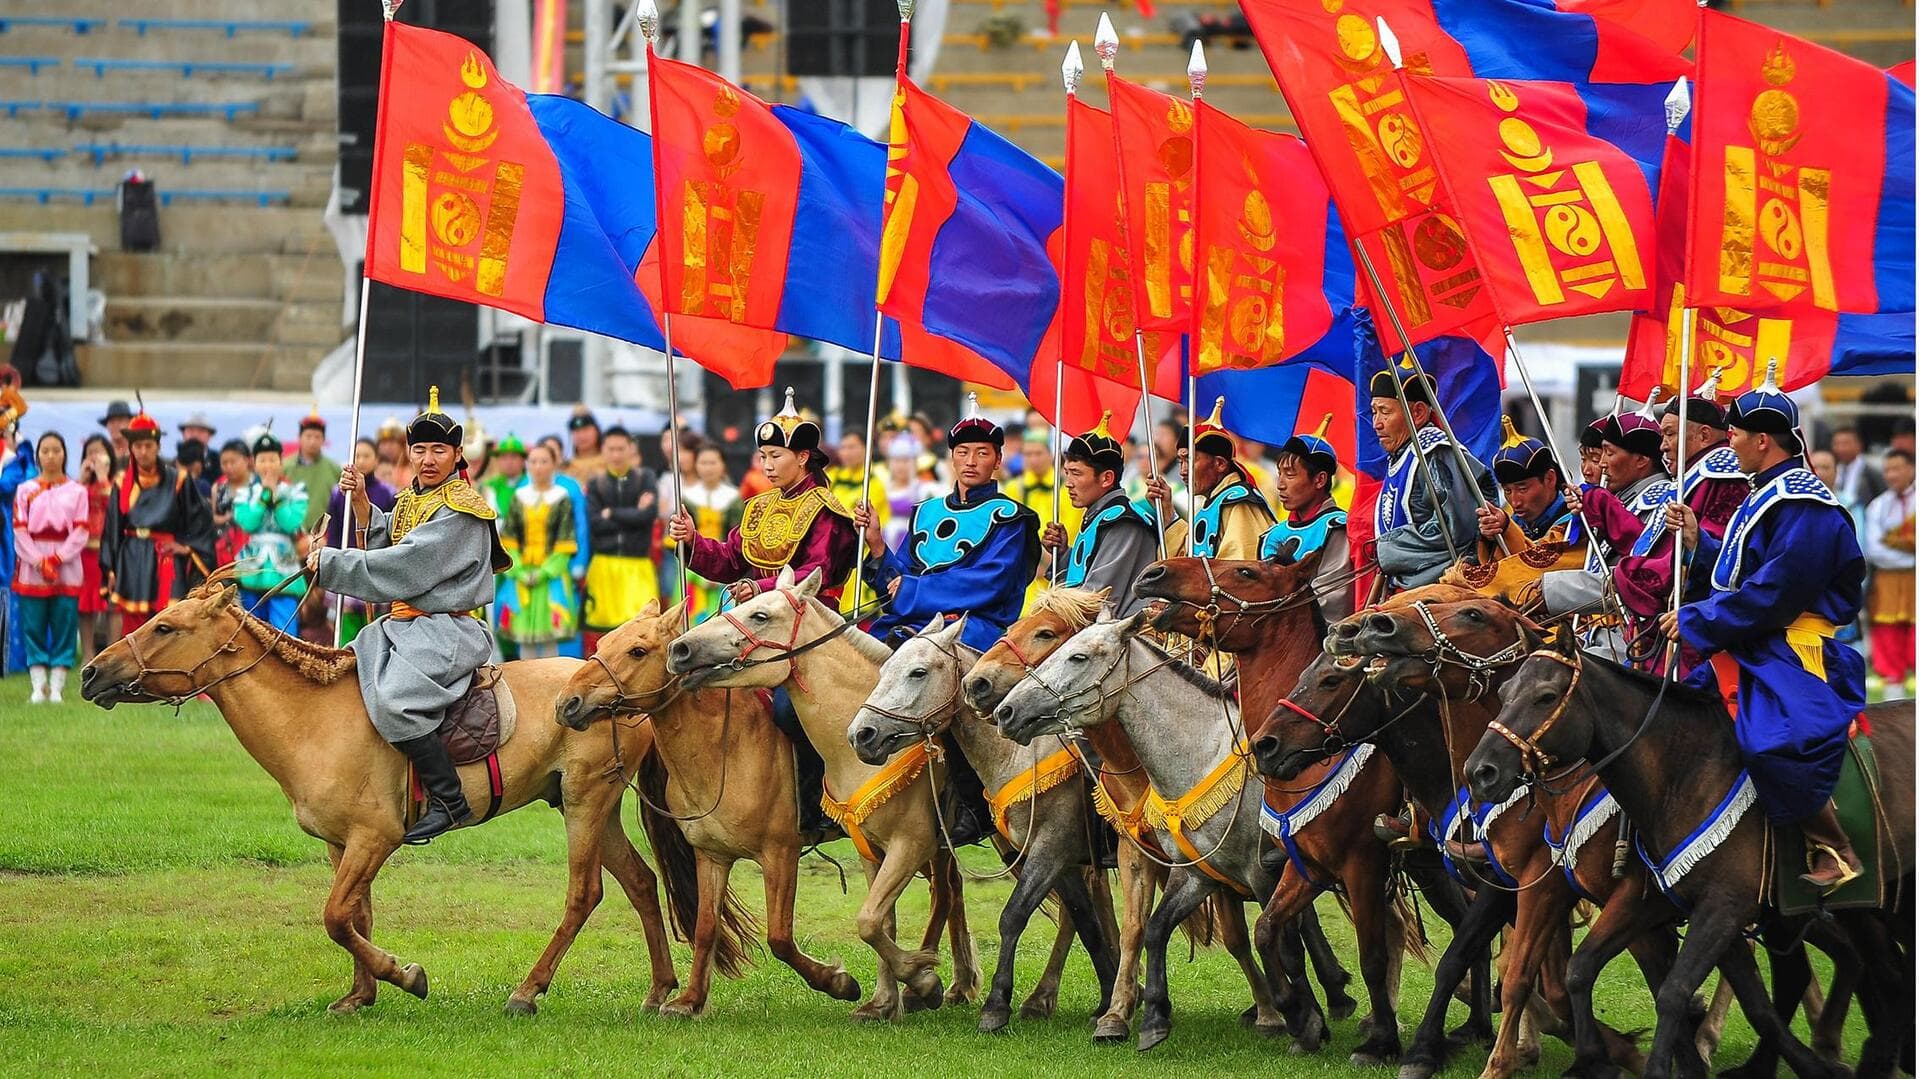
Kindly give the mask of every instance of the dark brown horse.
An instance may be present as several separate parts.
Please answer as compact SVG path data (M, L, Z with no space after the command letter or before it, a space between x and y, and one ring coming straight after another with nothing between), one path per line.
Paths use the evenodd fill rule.
M1846 1069L1821 1060L1793 1035L1775 1009L1742 938L1745 927L1758 923L1766 937L1797 942L1805 920L1782 919L1764 904L1772 834L1762 814L1738 797L1745 776L1740 753L1720 695L1669 683L1577 651L1570 640L1550 647L1530 636L1527 658L1503 689L1498 729L1490 729L1469 757L1467 771L1475 798L1503 800L1522 782L1563 783L1588 760L1638 829L1642 851L1688 852L1691 868L1668 872L1662 888L1675 904L1608 905L1569 964L1569 990L1577 997L1576 1016L1589 1007L1594 977L1629 939L1687 913L1685 943L1657 993L1657 1027L1644 1075L1697 1074L1704 1066L1689 1046L1693 995L1707 973L1718 964L1764 1044L1775 1046L1798 1075L1842 1075ZM1858 1069L1861 1075L1890 1075L1911 1049L1913 1002L1911 955L1913 916L1905 911L1836 911L1864 966L1859 992L1870 1030ZM1910 701L1867 709L1877 748L1893 895L1911 897L1914 842L1914 711ZM1576 1072L1594 1066L1583 1030Z
M1320 934L1312 903L1321 890L1337 884L1343 890L1355 929L1371 1012L1362 1025L1363 1041L1350 1057L1354 1065L1375 1066L1397 1059L1401 1046L1397 1019L1398 963L1409 929L1389 899L1390 854L1370 828L1376 814L1393 812L1400 798L1400 781L1384 760L1363 762L1358 770L1333 781L1350 785L1292 835L1293 855L1260 919L1256 939L1265 953L1278 956L1293 995L1286 1005L1290 1026L1302 1048L1317 1048L1326 1025L1299 957L1295 919L1310 945ZM1315 565L1175 558L1150 566L1135 586L1139 595L1168 602L1156 626L1203 642L1235 656L1243 716L1259 719L1272 712L1318 652L1324 632L1312 587ZM1266 806L1283 818L1321 790L1336 769L1335 761L1310 767L1288 782L1266 779ZM1466 907L1457 889L1441 877L1435 888L1435 909L1451 922L1463 916ZM1329 1006L1337 1017L1341 1009L1330 991ZM1276 849L1286 851L1281 839L1273 837Z

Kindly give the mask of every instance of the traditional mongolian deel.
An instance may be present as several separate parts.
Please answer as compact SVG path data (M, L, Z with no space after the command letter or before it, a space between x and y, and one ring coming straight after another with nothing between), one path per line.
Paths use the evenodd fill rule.
M1090 590L1110 589L1110 599L1118 616L1128 615L1141 604L1133 597L1133 583L1147 566L1158 560L1156 525L1141 508L1131 503L1123 489L1115 488L1086 509L1080 532L1072 546L1060 584Z
M898 550L885 550L870 560L867 573L881 595L895 579L900 585L872 626L873 635L893 646L916 633L937 615L966 613L968 619L960 640L980 652L990 647L1020 615L1039 557L1037 515L989 483L961 494L957 491L920 503L913 512L911 530Z

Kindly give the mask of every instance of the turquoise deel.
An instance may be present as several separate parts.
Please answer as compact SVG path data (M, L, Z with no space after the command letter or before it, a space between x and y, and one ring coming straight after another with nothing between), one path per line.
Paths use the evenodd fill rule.
M1021 506L1008 497L996 496L974 504L956 507L946 498L927 499L915 508L912 518L913 553L923 569L929 571L942 569L957 563L982 544L998 524L1014 519L1020 514Z

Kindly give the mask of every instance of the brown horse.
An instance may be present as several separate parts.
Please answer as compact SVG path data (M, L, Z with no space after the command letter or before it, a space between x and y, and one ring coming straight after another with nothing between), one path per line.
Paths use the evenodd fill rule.
M1391 854L1370 827L1377 814L1394 812L1400 801L1400 780L1385 760L1364 760L1332 782L1348 784L1342 794L1327 786L1346 758L1312 766L1287 782L1266 777L1266 804L1274 814L1285 816L1309 800L1326 807L1289 833L1293 855L1260 919L1257 938L1264 954L1275 954L1269 943L1278 927L1313 917L1313 900L1325 887L1341 886L1355 929L1371 1011L1362 1024L1363 1042L1350 1057L1355 1065L1378 1066L1400 1056L1397 1010L1399 961L1409 939L1399 911L1388 900ZM1149 567L1135 587L1139 594L1169 603L1156 627L1202 641L1236 656L1242 714L1257 722L1271 714L1319 651L1324 631L1312 585L1317 565L1174 558ZM1304 1048L1316 1048L1326 1024L1292 946L1279 951L1294 994L1291 1013L1296 1040ZM1443 878L1429 881L1438 913L1456 923L1466 910L1457 888ZM1302 927L1318 937L1317 921ZM1287 846L1268 829L1276 847Z
M1011 690L1067 640L1096 620L1107 593L1068 588L1051 588L1037 595L1029 615L1014 623L969 671L962 685L969 704L983 715L991 715ZM1109 1009L1096 1020L1094 1041L1113 1042L1128 1038L1131 1019L1140 998L1140 968L1146 926L1156 890L1165 888L1169 872L1154 860L1168 861L1163 852L1151 855L1141 844L1123 836L1118 847L1118 873L1122 896L1119 962ZM1186 923L1190 937L1202 943L1210 942L1217 923L1224 946L1241 966L1255 998L1253 1022L1264 1033L1279 1034L1286 1026L1272 1005L1271 985L1254 956L1239 900L1222 899L1203 908ZM1149 784L1130 742L1109 724L1084 732L1100 758L1100 788L1108 811L1124 820L1140 821ZM1147 833L1136 825L1135 834Z
M281 785L302 830L327 844L334 879L322 916L329 937L354 957L354 984L331 1008L345 1014L374 1002L379 980L424 998L429 986L420 964L404 963L372 943L372 882L384 863L401 844L407 800L407 759L377 734L363 705L353 652L305 643L250 616L236 602L230 566L102 652L82 671L82 696L106 709L119 703L184 702L204 694L217 706L247 751ZM544 722L523 722L497 753L503 779L502 813L541 800L562 809L566 822L569 880L564 917L548 947L507 1003L509 1013L531 1014L573 939L603 895L601 868L613 874L644 923L651 965L651 985L643 1007L655 1010L677 985L653 875L618 823L624 785L652 748L652 732L642 727L620 731L617 739L572 732ZM505 680L519 706L539 715L580 663L575 659L543 659L505 665ZM487 769L476 763L460 770L469 800L483 807L490 802ZM677 893L669 877L668 897L682 931L691 921L692 896ZM648 821L657 853L671 846L673 829Z
M1709 970L1718 964L1762 1040L1801 1075L1844 1075L1847 1069L1821 1060L1793 1035L1760 979L1742 934L1756 922L1766 937L1798 942L1804 919L1784 919L1766 905L1772 829L1752 801L1735 735L1720 694L1676 685L1577 651L1569 637L1550 647L1531 634L1521 639L1527 655L1503 689L1497 727L1490 727L1468 758L1466 773L1477 799L1503 800L1524 780L1563 782L1570 761L1596 771L1639 832L1640 852L1687 850L1678 870L1668 866L1660 889L1673 903L1608 904L1569 963L1569 988L1579 1002L1576 1018L1589 1006L1593 980L1608 958L1644 931L1687 916L1686 940L1657 993L1658 1019L1644 1074L1699 1073L1704 1067L1688 1043L1694 992ZM1912 1050L1913 971L1901 951L1912 947L1912 914L1904 909L1834 911L1864 967L1858 990L1870 1032L1858 1067L1861 1075L1891 1075ZM1886 832L1883 856L1896 897L1911 896L1914 843L1914 711L1910 701L1867 707L1880 767L1880 798ZM1580 1031L1575 1071L1592 1070L1590 1031Z

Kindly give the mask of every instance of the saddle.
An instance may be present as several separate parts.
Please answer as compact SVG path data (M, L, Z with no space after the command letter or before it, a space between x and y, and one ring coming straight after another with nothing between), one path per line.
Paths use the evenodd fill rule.
M450 708L436 732L456 764L463 765L484 761L510 740L516 728L517 708L499 666L490 664L476 670L467 695Z
M1832 796L1840 822L1864 868L1861 876L1823 898L1799 876L1806 871L1806 847L1797 826L1770 823L1770 838L1772 843L1771 890L1777 908L1782 915L1808 914L1819 910L1871 909L1882 906L1886 897L1883 871L1888 841L1881 797L1881 780L1872 741L1865 733L1851 737Z

